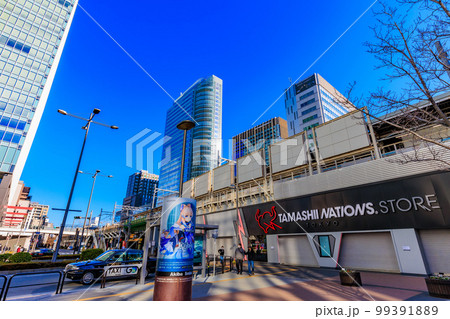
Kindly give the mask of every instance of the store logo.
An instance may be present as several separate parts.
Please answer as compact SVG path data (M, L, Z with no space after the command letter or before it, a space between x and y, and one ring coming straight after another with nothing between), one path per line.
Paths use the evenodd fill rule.
M280 230L281 229L283 228L273 222L277 219L277 213L275 209L275 206L272 206L271 211L266 211L262 213L261 212L259 208L255 214L255 218L258 223L259 227L263 229L266 235L269 229L276 230L275 226L276 228L277 226Z

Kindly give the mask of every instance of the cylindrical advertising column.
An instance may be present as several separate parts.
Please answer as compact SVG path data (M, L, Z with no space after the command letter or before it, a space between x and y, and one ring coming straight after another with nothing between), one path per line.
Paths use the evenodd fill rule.
M153 301L187 301L191 300L192 292L192 280L194 249L195 222L196 214L196 201L189 198L169 197L164 200L160 225L160 241L158 249L157 266Z

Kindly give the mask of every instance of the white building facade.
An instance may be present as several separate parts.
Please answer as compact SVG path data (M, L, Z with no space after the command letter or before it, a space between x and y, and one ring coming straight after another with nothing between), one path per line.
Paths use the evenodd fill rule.
M78 0L0 0L0 178L7 180L10 185L9 194L14 194L26 161L44 110L74 15ZM10 206L14 196L2 196L2 200L7 201ZM2 190L9 188L3 185Z

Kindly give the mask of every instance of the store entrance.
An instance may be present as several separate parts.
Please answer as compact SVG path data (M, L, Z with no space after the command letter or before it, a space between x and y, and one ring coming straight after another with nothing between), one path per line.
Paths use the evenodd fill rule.
M249 240L248 247L252 247L255 252L255 261L262 261L267 262L267 251L266 236L264 235L250 235Z

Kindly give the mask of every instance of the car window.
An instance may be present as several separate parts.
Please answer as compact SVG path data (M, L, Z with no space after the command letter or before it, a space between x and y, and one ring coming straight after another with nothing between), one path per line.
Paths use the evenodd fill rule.
M143 257L143 253L141 252L128 252L127 256L127 260L130 261L142 261Z
M116 252L109 260L109 261L118 262L124 261L125 257L125 252Z
M114 251L109 251L105 252L96 258L94 259L100 261L105 261L109 259L114 253Z

